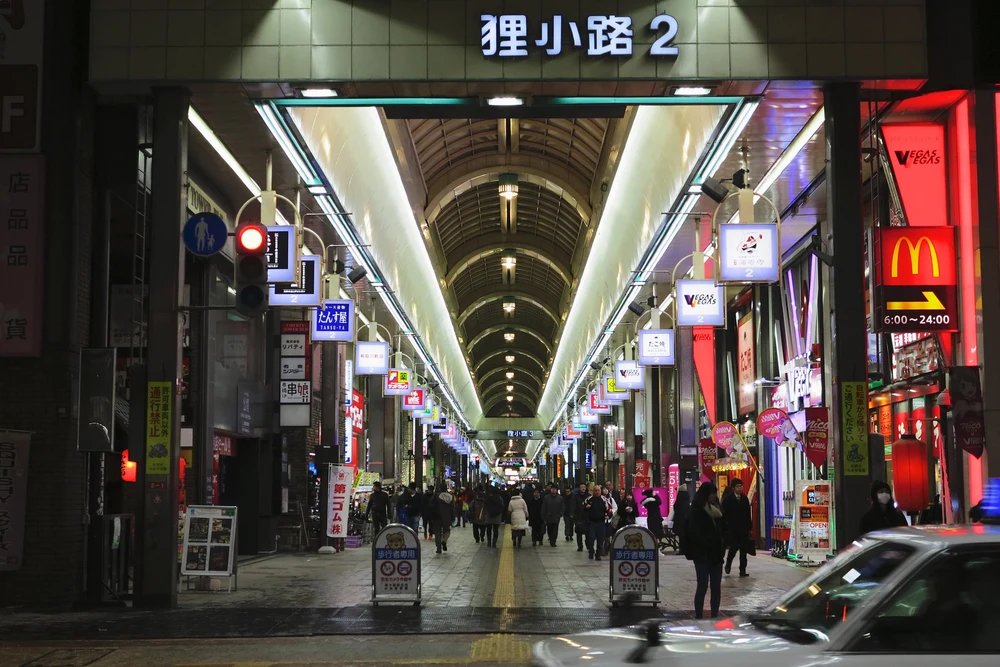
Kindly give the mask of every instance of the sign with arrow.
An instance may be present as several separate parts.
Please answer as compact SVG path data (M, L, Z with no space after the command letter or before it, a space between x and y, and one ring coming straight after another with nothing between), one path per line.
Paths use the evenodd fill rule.
M879 332L946 331L958 331L955 228L950 226L918 227L889 227L876 230L875 255L877 263L876 271L875 328Z

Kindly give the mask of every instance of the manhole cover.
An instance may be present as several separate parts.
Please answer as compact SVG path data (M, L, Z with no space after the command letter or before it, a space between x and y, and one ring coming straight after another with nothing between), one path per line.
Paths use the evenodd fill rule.
M29 662L25 663L22 667L84 667L95 664L100 660L114 652L117 649L93 648L84 649L60 649L52 651Z

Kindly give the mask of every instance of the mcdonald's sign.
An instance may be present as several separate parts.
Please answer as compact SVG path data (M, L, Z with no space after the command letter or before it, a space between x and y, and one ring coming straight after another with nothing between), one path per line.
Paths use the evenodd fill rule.
M876 230L875 256L877 264L875 268L874 319L875 330L885 332L940 331L953 331L958 330L955 228L947 226L919 227L884 227Z

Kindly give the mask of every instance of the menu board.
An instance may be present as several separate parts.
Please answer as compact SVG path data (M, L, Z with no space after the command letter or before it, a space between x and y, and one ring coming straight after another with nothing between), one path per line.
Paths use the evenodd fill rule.
M825 481L813 480L796 480L796 510L794 532L794 553L806 560L817 562L825 562L831 549L831 526L830 521L831 499L831 484Z
M209 506L188 506L184 524L181 574L185 576L232 576L236 543L237 521L237 507Z

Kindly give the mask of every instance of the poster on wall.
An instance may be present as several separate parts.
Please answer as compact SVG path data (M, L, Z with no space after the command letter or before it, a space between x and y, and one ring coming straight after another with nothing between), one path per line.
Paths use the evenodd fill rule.
M867 407L868 399L866 382L844 382L840 384L841 398L841 433L843 444L843 474L850 476L869 476L868 414Z
M348 522L350 507L351 494L353 486L354 468L343 466L331 466L329 468L328 501L328 524L326 532L328 537L343 538L348 535Z
M972 366L951 367L949 375L956 444L965 451L977 458L981 458L984 450L985 438L985 427L983 413L983 398L979 368Z
M738 342L737 346L738 388L738 410L740 415L752 412L756 409L756 381L753 314L749 313L740 320L737 331Z
M715 463L718 457L718 449L711 439L701 439L699 444L698 451L699 464L701 472L701 482L711 481L714 475L712 467Z
M778 281L780 272L778 230L777 224L720 224L719 229L718 265L720 282L749 283L772 283Z
M237 506L188 506L184 521L181 574L185 576L231 576L233 572L235 553L237 549Z
M795 500L796 506L794 525L794 535L795 553L806 560L817 562L825 562L830 551L831 543L830 509L831 495L831 486L829 482L810 480L796 480Z
M805 408L806 417L805 450L806 457L814 466L819 467L827 463L828 455L830 431L829 414L829 409L825 407Z
M21 569L24 541L29 455L32 433L23 431L12 431L2 430L0 434L0 491L0 515L3 519L0 523L0 571L15 571Z

